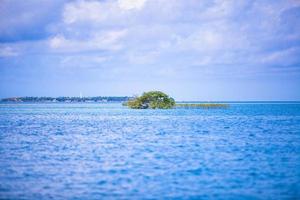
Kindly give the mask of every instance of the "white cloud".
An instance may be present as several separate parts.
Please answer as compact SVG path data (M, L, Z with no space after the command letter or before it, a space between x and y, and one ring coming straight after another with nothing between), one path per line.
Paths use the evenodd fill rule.
M93 51L104 51L114 57L118 62L125 61L133 65L161 64L166 62L175 63L171 66L178 69L182 65L188 66L234 65L259 63L264 64L271 64L279 60L278 55L272 55L265 52L265 58L257 56L260 52L271 50L274 44L278 46L285 41L283 37L288 38L290 43L299 39L299 33L291 32L283 35L277 34L281 31L280 16L286 10L299 5L290 1L266 2L251 2L244 0L237 2L233 0L200 1L196 0L153 0L149 1L143 0L117 0L101 1L91 0L87 1L79 0L77 1L69 1L64 7L61 22L52 24L50 33L53 35L47 40L48 50L57 53L77 53ZM10 50L2 50L2 55L18 55ZM289 55L281 54L280 59ZM23 48L25 52L29 45ZM107 59L102 62L109 62Z
M16 50L11 47L7 46L2 46L1 44L0 49L0 57L7 57L18 56L19 54Z
M58 35L54 37L50 40L50 47L56 49L56 48L60 48L66 46L68 42L64 37L65 36L59 35Z
M297 55L298 56L300 52L300 48L298 47L294 47L290 48L282 50L281 49L277 51L269 53L265 54L267 55L262 55L262 57L259 61L263 64L276 65L282 65L282 66L286 65L290 65L296 63L298 59Z
M157 71L153 72L159 76L168 77L173 77L177 75L178 73L176 69L173 68L175 67L170 67L166 66L168 67L161 68L156 72Z
M207 30L203 30L205 31L200 31L192 34L188 37L184 39L180 42L183 46L183 48L188 49L186 50L191 49L202 51L216 50L220 49L224 47L224 40L222 36L222 35L215 31Z
M149 64L154 62L158 59L159 55L159 52L157 51L151 51L147 52L131 52L126 55L128 59L129 62L133 64Z
M95 1L76 1L78 2L69 3L65 6L63 14L64 19L63 19L66 24L71 24L76 22L93 21L100 21L105 19L105 17L103 13L104 7L105 7L103 3Z
M44 28L50 23L56 20L60 14L56 10L62 7L66 0L55 1L51 0L44 0L40 1L32 0L21 1L15 0L0 0L0 37L2 40L5 39L14 42L27 40L28 38L32 39L38 37L38 39L45 37L46 33Z
M142 9L146 1L147 0L129 0L107 1L85 1L81 0L79 1L71 2L65 5L63 12L63 21L65 24L88 23L95 23L97 24L102 23L107 24L112 23L116 24L125 23L130 17L131 11L138 10Z
M133 9L140 9L144 6L144 2L145 4L146 0L118 0L119 6L122 9L128 10Z
M206 19L220 19L225 18L229 16L233 13L235 6L239 5L240 3L230 0L225 1L223 0L217 0L211 5L213 6L210 6L201 13L201 18Z
M76 39L68 39L64 36L62 35L58 35L54 37L49 40L49 45L54 51L71 52L79 52L95 50L118 50L122 48L122 44L120 42L121 38L125 36L127 32L126 30L114 30L112 31L108 31L96 33L90 38L84 40Z
M73 56L67 56L62 58L60 62L60 67L63 68L67 69L78 68L86 68L84 69L91 68L99 68L103 65L102 64L111 59L110 57L107 57L99 55L79 55Z

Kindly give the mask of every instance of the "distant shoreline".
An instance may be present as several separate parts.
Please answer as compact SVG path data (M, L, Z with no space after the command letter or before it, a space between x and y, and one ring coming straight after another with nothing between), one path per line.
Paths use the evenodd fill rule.
M0 103L122 103L134 98L135 97L123 96L101 96L97 97L81 97L83 98L77 97L18 97L4 98L0 99ZM197 104L210 103L219 104L223 103L228 104L286 104L284 103L292 104L294 103L299 105L300 101L287 101L283 100L281 101L176 101L177 104Z
M0 102L4 102L21 103L69 103L95 103L114 102L122 102L127 101L133 98L134 97L122 96L99 96L97 97L16 97L4 98L0 100Z

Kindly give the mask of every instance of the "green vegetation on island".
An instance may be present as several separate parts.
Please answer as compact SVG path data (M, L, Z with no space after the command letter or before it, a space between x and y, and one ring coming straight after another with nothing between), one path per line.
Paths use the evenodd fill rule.
M216 103L182 103L176 104L174 99L166 94L160 91L152 91L148 92L144 92L142 96L136 97L135 98L123 103L123 106L128 106L129 108L136 109L162 109L181 108L203 108L207 109L220 108L228 108L229 106L228 104Z
M160 91L149 91L151 92L147 92L143 93L143 95L139 97L137 97L123 104L123 105L127 105L129 108L136 109L149 109L147 108L154 109L169 109L174 107L175 105L175 100L164 93Z

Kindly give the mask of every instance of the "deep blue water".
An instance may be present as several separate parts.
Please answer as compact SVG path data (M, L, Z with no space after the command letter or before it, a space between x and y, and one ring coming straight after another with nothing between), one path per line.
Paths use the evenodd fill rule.
M175 199L300 199L300 103L252 104L234 103L227 109L182 109L160 110L130 110L118 104L0 104L0 199Z

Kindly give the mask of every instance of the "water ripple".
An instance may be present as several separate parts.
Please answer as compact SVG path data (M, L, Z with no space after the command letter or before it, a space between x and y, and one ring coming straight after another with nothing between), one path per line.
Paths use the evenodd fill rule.
M187 199L300 199L300 104L234 104L229 109L221 110L184 109L162 110L129 110L118 104L0 104L0 199L142 199L182 198Z

